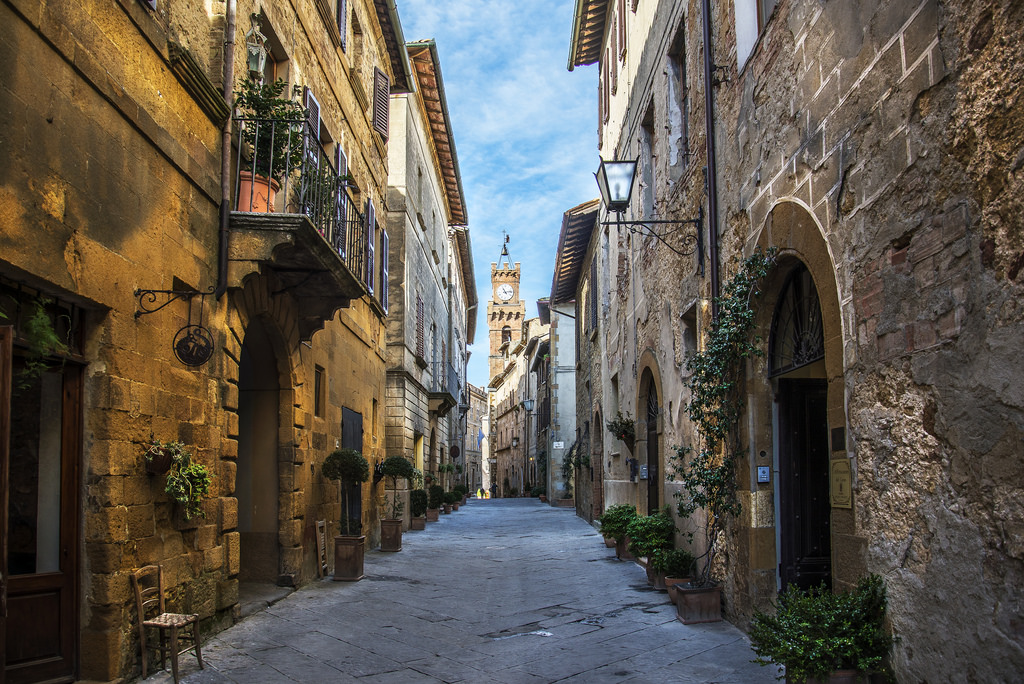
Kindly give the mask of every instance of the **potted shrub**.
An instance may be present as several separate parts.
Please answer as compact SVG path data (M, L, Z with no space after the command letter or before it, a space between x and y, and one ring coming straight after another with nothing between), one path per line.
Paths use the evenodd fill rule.
M691 552L684 549L668 549L655 552L652 562L652 567L656 570L664 573L664 580L666 589L673 604L677 603L677 595L676 584L688 585L691 581L695 559Z
M206 466L193 460L191 454L182 443L177 441L163 444L155 440L146 453L147 465L152 461L170 458L166 473L165 492L178 503L185 520L190 520L194 517L206 517L201 505L203 496L208 494L212 476Z
M628 546L626 542L627 530L630 521L638 516L636 509L632 504L619 504L608 507L597 519L600 526L600 532L606 538L610 538L615 541L616 555L621 559L633 559L628 552Z
M462 484L458 484L453 487L453 491L459 495L459 503L463 506L466 502L468 488Z
M410 511L411 515L410 526L410 530L425 530L426 515L428 504L428 496L426 490L418 488L410 491Z
M325 478L340 482L342 508L339 535L335 537L335 562L334 581L357 581L363 577L364 546L365 536L361 534L361 520L349 517L348 491L350 487L366 482L370 476L368 463L361 453L351 448L337 449L327 456L322 466L322 472Z
M453 510L457 510L458 502L461 498L456 492L445 492L443 496L443 510L445 514L450 514Z
M445 493L443 487L438 484L431 484L428 490L428 507L426 513L427 522L437 522L440 510L443 506Z
M299 103L282 96L286 87L283 79L264 84L246 78L235 92L235 105L242 123L240 138L247 148L250 159L240 161L240 182L238 196L238 210L260 212L275 211L274 200L282 180L301 165L303 157L303 127L306 114Z
M390 483L392 493L389 505L385 497L385 517L381 522L381 551L396 552L401 550L403 503L399 500L398 479L403 478L410 479L417 473L410 461L399 455L393 455L386 458L381 465L380 472Z
M657 552L667 550L673 547L676 529L674 520L666 507L653 515L645 516L637 516L628 522L626 532L630 540L629 550L636 558L644 557L649 583L659 589L665 589L664 573L654 569L652 562Z
M766 275L772 263L774 249L767 253L757 252L743 260L737 272L722 288L722 294L717 300L720 315L707 333L707 339L701 350L687 358L691 396L686 413L697 429L697 446L674 447L673 466L675 478L683 486L675 495L678 500L677 511L680 517L688 517L701 510L701 552L697 557L696 571L689 587L678 589L677 606L680 620L686 624L721 620L721 587L711 578L711 570L729 518L740 513L734 462L743 452L739 427L746 400L739 390L747 360L764 354L754 333L755 314L751 303L758 281Z
M750 639L760 665L784 665L786 681L794 683L813 682L819 683L860 681L865 676L881 672L893 640L885 631L886 597L883 581L877 574L861 579L856 588L850 592L832 593L824 585L806 591L791 586L779 596L774 615L757 612L751 624Z

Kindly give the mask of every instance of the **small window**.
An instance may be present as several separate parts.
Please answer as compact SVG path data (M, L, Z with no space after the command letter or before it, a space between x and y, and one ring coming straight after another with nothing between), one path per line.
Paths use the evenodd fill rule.
M501 333L501 338L502 344L510 343L512 339L512 334L510 326L503 326Z
M315 366L314 375L314 415L317 417L324 417L324 369L319 366Z
M769 19L777 4L777 0L736 0L734 10L737 56L738 67L742 69L753 50L758 38L765 28Z

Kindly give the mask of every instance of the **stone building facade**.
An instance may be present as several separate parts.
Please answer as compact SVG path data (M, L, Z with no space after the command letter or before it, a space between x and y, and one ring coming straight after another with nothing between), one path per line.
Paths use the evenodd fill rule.
M738 257L775 248L774 264L753 303L765 354L747 364L741 459L736 467L743 513L731 522L716 575L724 584L726 614L742 626L783 587L825 581L838 590L873 572L886 579L895 644L891 660L898 681L1001 680L1022 668L1013 615L1019 612L1020 550L1013 540L1022 516L1024 491L1014 477L1024 403L1013 387L1013 340L1021 334L1020 285L1021 100L1022 48L1010 38L1024 28L1024 9L1017 3L908 2L824 3L810 0L708 3L680 1L637 3L593 1L578 4L569 65L599 64L599 149L603 158L638 159L641 179L626 219L697 219L706 254L679 254L655 238L614 228L591 246L606 255L610 286L602 291L604 399L614 395L637 417L636 459L659 468L654 486L639 486L632 499L641 509L672 502L671 444L692 444L685 362L713 318L715 289L735 272Z
M487 450L486 446L487 432L485 421L487 414L487 396L485 390L467 382L468 408L466 414L465 483L471 492L477 493L487 490L485 473L487 460Z
M0 49L7 65L0 89L0 105L17 135L3 137L0 187L5 219L0 248L0 418L0 463L14 465L0 486L0 547L7 612L0 620L6 681L127 679L140 673L130 572L146 564L162 564L171 608L200 614L206 632L231 623L247 586L256 582L297 585L318 577L317 520L335 533L341 513L337 485L323 480L319 466L326 454L342 444L358 447L372 463L382 458L386 295L380 284L388 269L379 247L387 241L377 216L386 210L387 93L412 87L397 12L367 0L353 0L327 11L327 3L154 3L119 0L109 3L3 3ZM275 211L237 212L239 168L255 160L244 144L239 164L239 121L229 121L231 93L249 76L245 45L258 32L268 58L260 79L282 78L306 115L302 166L284 180ZM200 517L187 519L164 491L164 476L147 474L143 455L152 439L181 442L214 477ZM338 179L343 161L350 179L332 200L347 210L346 219L315 217L307 194L313 168ZM373 484L361 487L359 514L370 543L379 535Z
M461 467L465 433L467 345L472 342L474 326L467 312L477 304L464 196L436 46L431 40L406 45L417 83L416 91L392 97L388 227L392 268L389 285L392 309L388 319L388 351L386 427L388 454L404 455L425 474L437 478L439 465L454 462ZM405 506L406 526L410 510Z

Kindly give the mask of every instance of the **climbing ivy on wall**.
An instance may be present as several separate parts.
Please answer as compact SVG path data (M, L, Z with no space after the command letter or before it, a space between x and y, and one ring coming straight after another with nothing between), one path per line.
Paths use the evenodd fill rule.
M674 447L673 467L676 479L682 483L682 490L676 493L678 514L687 518L699 510L704 512L705 551L698 559L698 575L693 582L703 587L711 582L710 574L720 534L728 517L740 514L740 503L736 495L735 460L739 452L738 425L744 406L744 397L739 390L747 358L763 355L760 338L754 334L755 312L751 300L758 294L757 283L770 271L775 252L773 248L766 253L759 250L742 261L736 274L725 284L718 299L719 313L706 337L704 348L687 359L691 399L686 409L690 420L696 425L698 441L695 446Z

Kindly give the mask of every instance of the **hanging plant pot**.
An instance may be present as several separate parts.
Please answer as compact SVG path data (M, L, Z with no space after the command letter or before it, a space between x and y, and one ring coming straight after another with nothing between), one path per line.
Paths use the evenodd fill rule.
M146 472L152 475L162 475L168 472L173 462L174 455L171 449L162 447L152 447L146 454L145 462Z

